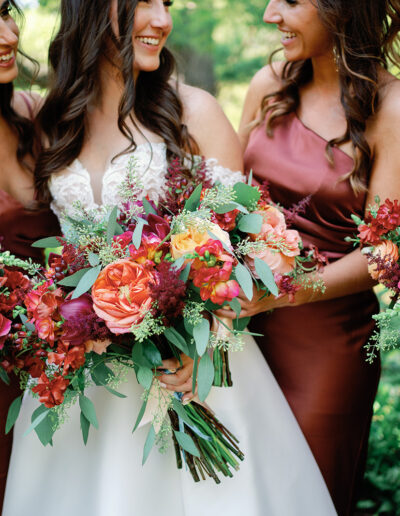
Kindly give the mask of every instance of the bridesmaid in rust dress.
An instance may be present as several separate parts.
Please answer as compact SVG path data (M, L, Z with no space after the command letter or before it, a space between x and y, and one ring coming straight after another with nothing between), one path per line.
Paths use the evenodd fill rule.
M19 36L18 29L11 15L11 9L16 7L13 2L0 0L0 83L0 244L2 249L8 250L20 258L31 258L36 261L43 260L40 250L31 248L31 243L42 237L59 233L57 219L50 211L33 211L33 178L29 170L33 164L32 154L34 141L33 118L37 98L25 93L13 94L12 82L18 74L16 59ZM3 499L12 443L12 433L5 435L5 424L9 405L20 393L19 385L15 378L11 378L11 385L7 386L0 380L0 514L2 507Z
M275 24L281 32L286 61L265 67L253 78L246 100L240 132L245 152L245 165L258 182L269 181L271 198L287 209L311 194L311 199L304 212L296 216L293 227L300 232L305 244L314 244L329 261L321 275L325 285L325 292L302 289L291 306L287 297L260 299L256 292L252 302L242 299L242 316L255 315L250 329L265 335L258 342L299 423L323 474L339 515L352 514L358 481L362 478L373 404L379 378L380 367L378 361L371 365L367 363L364 347L373 329L372 316L378 309L364 257L344 240L356 230L350 214L363 215L366 205L373 202L376 194L383 198L400 198L400 134L398 130L400 115L400 83L387 70L388 59L400 61L391 44L399 31L400 2L391 2L392 8L388 13L386 0L270 0L263 21ZM235 317L229 309L220 314Z

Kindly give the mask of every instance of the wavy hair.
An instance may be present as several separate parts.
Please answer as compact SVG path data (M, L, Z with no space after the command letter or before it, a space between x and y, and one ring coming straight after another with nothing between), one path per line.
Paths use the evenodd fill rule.
M25 117L18 114L13 107L12 103L14 92L14 87L13 83L0 84L0 114L4 119L12 130L16 133L18 137L17 158L20 164L27 168L31 168L24 160L25 156L37 154L38 146L38 141L36 137L36 133L33 121ZM39 64L33 59L26 55L22 50L18 49L18 53L29 60L37 70ZM22 12L14 0L9 0L10 5L15 9L19 17L23 17Z
M366 190L373 158L371 149L365 137L366 123L379 107L379 94L378 71L379 65L387 69L389 64L400 65L399 47L400 11L400 0L313 0L317 6L320 18L332 36L335 59L339 75L341 91L341 102L346 116L347 128L343 135L327 142L326 152L328 160L333 163L332 147L351 141L353 146L354 168L342 179L349 179L355 193ZM286 62L280 75L281 89L263 98L262 105L262 120L267 116L267 135L272 136L273 127L280 117L297 111L300 103L299 89L312 80L313 74L311 59L293 62Z
M114 46L121 63L120 68L124 86L118 109L118 128L127 139L129 145L121 154L133 151L136 145L127 121L133 122L133 113L142 125L161 137L167 145L167 158L182 157L185 151L192 154L198 149L183 121L183 106L177 90L171 85L171 77L175 68L175 60L166 47L161 51L159 68L152 72L140 72L135 84L134 75L134 54L132 39L135 10L139 0L118 0L118 15L119 37L114 35L109 14L111 0L61 0L61 26L49 49L49 63L52 70L52 77L50 91L38 118L48 144L39 157L35 171L35 181L39 198L47 203L50 199L48 181L52 174L71 164L79 155L83 146L89 105L97 100L101 94L99 87L100 62L109 55L110 44Z

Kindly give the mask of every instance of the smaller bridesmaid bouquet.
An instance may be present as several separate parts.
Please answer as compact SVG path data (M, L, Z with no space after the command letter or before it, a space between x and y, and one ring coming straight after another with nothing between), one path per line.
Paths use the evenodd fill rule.
M360 245L363 253L368 259L368 270L372 278L389 290L391 301L388 308L373 317L376 321L378 329L372 336L367 346L368 356L368 361L372 362L377 355L378 350L385 351L400 347L400 334L398 328L400 321L400 262L399 257L400 235L400 204L398 200L391 201L387 198L382 205L378 196L375 200L376 204L369 207L364 220L355 215L351 216L358 227L358 233L355 238L348 237L346 241L353 242L355 246Z

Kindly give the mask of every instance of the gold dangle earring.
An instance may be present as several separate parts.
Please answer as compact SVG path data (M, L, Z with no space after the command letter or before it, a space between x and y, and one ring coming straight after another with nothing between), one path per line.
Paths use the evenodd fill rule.
M339 52L335 44L333 47L333 59L335 64L335 68L336 72L339 72L339 68L340 56Z

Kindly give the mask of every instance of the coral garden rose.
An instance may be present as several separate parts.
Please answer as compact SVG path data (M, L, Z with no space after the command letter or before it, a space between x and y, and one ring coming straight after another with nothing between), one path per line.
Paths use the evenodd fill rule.
M155 274L152 270L141 265L130 259L122 259L107 266L100 274L92 288L93 307L97 315L104 320L107 326L113 334L117 334L128 333L132 325L140 323L143 319L145 314L151 307L153 301L150 295L149 283L155 283Z
M258 238L264 239L269 236L270 233L275 232L282 232L286 230L286 225L285 218L282 212L278 209L273 206L268 206L264 209L255 211L254 213L261 215L263 220L261 229L260 233L256 234L251 234L250 236L254 241Z
M382 259L386 262L395 264L399 258L399 250L396 244L389 240L383 240L374 248L372 253L373 257L378 257ZM379 281L381 276L381 273L386 271L380 271L376 263L372 263L368 265L368 271L372 278Z
M199 232L194 228L189 228L186 232L172 235L171 240L171 253L174 259L177 259L187 254L193 253L196 248L197 247L205 245L212 237L207 231L203 232ZM230 247L230 238L228 233L220 228L217 224L210 224L210 232L223 242Z
M279 251L277 250L267 249L261 252L255 253L250 252L245 259L247 264L254 275L258 278L255 268L255 258L258 258L265 262L270 268L273 273L278 273L283 274L291 272L295 266L295 257L291 256L287 256Z
M284 255L292 257L300 255L300 248L301 238L297 230L286 230L282 232L282 237L285 249L284 251Z

